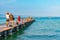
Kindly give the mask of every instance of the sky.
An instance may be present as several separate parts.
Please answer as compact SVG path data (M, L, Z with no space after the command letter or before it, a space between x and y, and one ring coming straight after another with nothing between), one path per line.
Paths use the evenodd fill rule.
M60 0L0 0L0 14L6 14L6 12L9 12L13 14L14 15L20 15L31 16L35 16L39 17L43 16L41 17L50 16L56 16L54 17L59 16L60 16Z

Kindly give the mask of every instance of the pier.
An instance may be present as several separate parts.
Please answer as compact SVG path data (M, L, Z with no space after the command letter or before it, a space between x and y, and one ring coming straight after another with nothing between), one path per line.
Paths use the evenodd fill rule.
M26 22L23 24L18 24L20 25L14 24L14 27L6 27L6 25L5 24L1 25L0 26L0 37L3 37L4 35L4 37L9 35L13 35L13 33L21 30L22 28L22 30L31 25L35 20L30 20L32 21Z

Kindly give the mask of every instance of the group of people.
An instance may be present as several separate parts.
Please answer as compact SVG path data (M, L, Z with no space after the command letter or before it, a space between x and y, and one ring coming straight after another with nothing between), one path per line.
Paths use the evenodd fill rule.
M17 25L21 23L21 21L23 25L26 21L27 22L32 21L32 17L24 18L26 19L22 18L22 21L20 16L19 15L16 21L15 23L14 20L15 19L13 15L11 13L7 12L6 15L6 25L7 27L12 26L14 26L14 23L18 24Z
M11 13L7 12L6 15L6 25L8 28L9 24L9 23L13 25L14 23L14 17Z
M29 22L33 20L33 18L31 17L26 17L28 18L22 19L22 23L24 24L25 22Z

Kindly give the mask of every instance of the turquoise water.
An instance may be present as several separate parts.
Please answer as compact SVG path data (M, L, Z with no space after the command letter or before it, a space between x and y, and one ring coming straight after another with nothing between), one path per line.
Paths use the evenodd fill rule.
M14 35L4 38L4 40L60 40L60 18L55 19L57 18L35 18L36 21L26 29L23 31L23 30L14 34Z
M1 18L0 16L0 24L2 24L6 22L6 19L5 18Z

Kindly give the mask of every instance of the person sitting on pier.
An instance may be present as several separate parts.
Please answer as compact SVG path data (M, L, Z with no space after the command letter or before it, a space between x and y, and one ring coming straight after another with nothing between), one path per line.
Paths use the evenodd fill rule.
M32 17L28 17L27 19L26 17L26 22L28 22L32 21L33 18Z
M29 18L26 18L26 22L29 22Z
M8 28L9 20L9 12L7 12L6 15L6 25Z
M30 22L31 21L34 19L32 17L28 17Z
M10 23L9 21L10 25L10 26L14 26L14 17L10 12L9 19Z
M16 22L16 24L20 24L21 19L19 15Z

